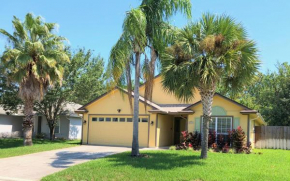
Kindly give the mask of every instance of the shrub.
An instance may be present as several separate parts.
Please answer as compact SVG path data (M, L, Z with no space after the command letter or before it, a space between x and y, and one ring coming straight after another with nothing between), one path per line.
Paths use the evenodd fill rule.
M66 141L66 138L62 137L58 137L56 140L62 141Z
M34 136L38 139L42 139L46 138L47 135L44 133L39 133Z
M208 148L211 148L212 146L216 141L216 132L214 131L210 131L208 137Z
M228 142L227 144L226 142L222 149L222 153L228 153L230 149L229 145L228 147Z
M235 130L233 130L232 137L233 146L237 154L238 153L242 153L244 151L245 145L245 141L246 137L245 133L241 127L240 126Z
M225 138L224 140L224 135L221 135L221 133L218 137L217 142L217 146L218 144L219 149L222 149L226 143Z
M248 146L244 146L243 148L243 152L247 154L250 154L252 151L251 143L249 143Z
M217 143L213 143L212 146L212 150L215 152L219 152L220 151L218 146Z
M181 134L182 141L183 142L177 145L176 146L176 150L179 150L191 148L195 150L196 150L200 149L201 141L201 134L197 132L193 133L195 134L189 133L187 131L183 131Z
M227 140L227 144L230 146L233 146L232 140L232 136L233 132L234 131L228 130Z
M194 150L199 150L201 146L201 133L200 133L196 131L194 134L190 133L191 139L190 138L192 146Z
M171 146L170 145L169 150L176 150L176 146Z

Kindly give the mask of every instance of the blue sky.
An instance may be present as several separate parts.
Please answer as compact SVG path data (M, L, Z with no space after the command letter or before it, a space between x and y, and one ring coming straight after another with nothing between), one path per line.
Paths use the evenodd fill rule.
M126 11L139 5L141 0L109 0L105 1L81 0L51 0L47 1L31 0L10 0L2 2L0 9L0 27L12 33L12 27L11 20L14 15L23 20L26 13L31 12L37 15L41 15L48 22L55 22L59 24L59 35L64 36L69 39L71 48L79 48L93 49L96 55L99 54L107 60L111 48L117 40L121 33L122 28L122 24ZM192 0L192 12L193 20L200 18L203 12L208 12L218 14L226 14L231 16L244 25L248 32L249 38L253 39L257 44L262 64L260 70L264 72L268 69L275 70L275 65L277 61L282 62L290 62L290 0ZM171 19L171 23L179 27L186 25L188 21L184 16L178 14ZM7 40L0 36L0 53L2 52Z

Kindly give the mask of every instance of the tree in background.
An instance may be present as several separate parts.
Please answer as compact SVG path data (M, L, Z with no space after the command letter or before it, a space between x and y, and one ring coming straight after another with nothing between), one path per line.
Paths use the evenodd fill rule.
M151 100L152 96L153 79L155 70L155 63L159 55L159 52L167 46L167 41L166 43L167 36L166 32L170 31L170 27L166 21L170 17L178 11L184 12L188 15L190 15L191 5L190 1L186 0L143 0L141 6L126 13L126 17L123 26L123 33L111 51L108 67L108 72L111 86L114 85L127 85L128 95L131 109L133 109L133 138L131 156L139 156L138 127L139 105L139 87L141 74L142 76L143 74L146 81L145 86L145 99ZM131 78L133 70L135 74L134 91L134 107L132 104L132 82ZM150 60L148 60L146 53L147 47L150 52ZM144 55L145 59L141 70L141 56Z
M176 95L176 97L184 101L188 101L194 97L194 90L199 90L200 95L203 108L202 139L202 145L201 158L206 160L207 154L209 123L211 120L213 97L216 91L217 86L221 85L228 89L238 91L254 77L257 71L259 64L255 43L247 38L246 32L242 26L234 21L230 16L218 16L209 14L205 14L198 22L190 24L180 31L176 39L175 43L170 46L161 57L161 64L163 80L162 84L167 91Z
M31 146L32 144L33 111L34 101L40 101L43 97L47 88L57 82L61 83L63 74L63 67L61 66L63 62L69 62L69 58L65 52L63 46L63 42L65 38L52 34L57 24L53 23L45 23L40 16L35 17L30 13L28 13L25 18L24 22L22 22L15 16L12 22L14 29L14 33L11 34L0 28L0 33L8 38L11 47L7 47L1 58L2 63L4 68L2 69L5 76L7 76L9 82L15 83L19 85L19 89L18 96L22 99L24 106L24 113L25 117L23 121L24 146Z
M105 89L104 82L104 63L102 58L98 56L94 58L92 50L79 49L73 52L69 49L66 51L70 58L71 62L63 64L64 72L62 84L56 84L54 87L50 87L47 92L42 101L35 102L34 109L38 114L42 115L46 118L50 131L50 140L55 140L55 127L61 115L67 114L68 112L65 106L69 103L74 103L83 104L87 103L93 99L104 93ZM6 88L1 99L1 103L5 110L13 112L17 110L23 104L21 100L17 96L18 86L11 85L8 88L4 82L7 80L3 76L3 84L0 85L2 91L2 88Z

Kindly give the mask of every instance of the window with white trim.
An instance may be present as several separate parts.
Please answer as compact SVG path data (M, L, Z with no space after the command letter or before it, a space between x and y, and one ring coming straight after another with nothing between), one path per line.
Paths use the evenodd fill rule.
M60 133L60 121L58 121L60 120L56 121L55 129L55 133Z
M233 123L232 117L212 117L212 120L209 124L209 131L215 131L217 135L228 135L228 131L231 131L232 129L232 121Z

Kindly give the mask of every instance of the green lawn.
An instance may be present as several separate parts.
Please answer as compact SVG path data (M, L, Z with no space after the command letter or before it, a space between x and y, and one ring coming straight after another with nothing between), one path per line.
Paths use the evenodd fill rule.
M75 140L69 141L71 140L64 141L58 140L54 141L34 139L33 142L34 146L24 147L23 144L23 139L0 139L0 158L2 158L16 156L45 151L70 147L76 146L80 144L80 140Z
M131 158L128 152L110 156L75 166L41 179L44 181L71 180L81 180L85 181L98 180L179 180L264 180L290 180L290 151L282 150L256 150L256 152L262 152L262 154L235 154L209 153L209 158L206 160L200 160L199 158L200 152L188 151L175 151L168 150L164 151L143 151L142 153L151 156L148 158Z

